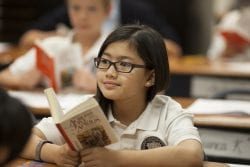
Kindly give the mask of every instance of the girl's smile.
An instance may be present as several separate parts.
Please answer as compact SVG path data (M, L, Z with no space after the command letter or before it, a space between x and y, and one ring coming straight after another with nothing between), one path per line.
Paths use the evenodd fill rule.
M116 81L107 80L103 82L104 86L104 88L108 89L106 90L111 90L115 89L121 85L115 82Z

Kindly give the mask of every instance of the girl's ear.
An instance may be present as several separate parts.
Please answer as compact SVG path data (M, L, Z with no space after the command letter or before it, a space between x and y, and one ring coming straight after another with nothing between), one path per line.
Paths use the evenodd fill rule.
M145 87L150 87L154 85L155 83L155 71L153 70L151 70L148 75L147 78L145 85Z

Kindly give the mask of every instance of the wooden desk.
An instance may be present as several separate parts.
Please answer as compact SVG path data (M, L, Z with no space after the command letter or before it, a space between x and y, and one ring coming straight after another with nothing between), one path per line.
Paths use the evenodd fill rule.
M39 165L37 164L35 165L33 164L36 163L35 161L33 161L21 158L17 158L16 160L6 166L7 167L19 167L19 166L27 164L28 165L29 163L31 167L36 166L47 167L57 167L57 165L53 164L46 163L42 163L38 162L37 163L39 163Z
M171 59L169 60L170 64L170 70L172 74L181 75L205 75L235 77L243 77L250 78L250 66L249 68L250 63L245 64L245 63L240 64L240 66L237 66L238 63L221 62L217 60L215 61L210 61L206 56L200 55L196 55L198 56L185 56L181 58L177 59ZM242 66L244 67L239 67Z
M217 115L215 114L213 115L194 115L194 124L197 126L215 127L228 128L248 129L250 129L250 116L246 117L248 116L241 117L237 116ZM195 99L189 98L174 97L174 99L178 102L185 108L192 104L193 103ZM39 116L50 116L50 113L48 108L31 108L32 113Z
M214 115L194 115L194 123L198 130L200 134L204 149L204 150L208 157L208 161L214 161L236 163L245 163L250 164L249 152L250 146L249 136L250 124L250 116L235 116L212 114ZM195 99L186 98L182 98L176 97L178 98L173 98L177 101L185 108L189 106Z
M178 59L170 59L171 84L167 94L171 96L192 97L213 97L216 93L222 92L226 90L245 89L250 90L250 62L235 63L237 62L224 62L216 60L211 62L206 56L198 56L185 56Z
M228 128L246 129L250 129L250 116L238 117L240 116L236 116L218 115L214 114L212 115L194 115L194 124L197 126L215 127ZM189 98L174 97L175 100L177 101L185 108L192 104L193 103L195 99Z
M25 164L33 163L29 160L23 159L21 158L19 158L12 163L6 166L9 167L15 167ZM203 167L229 167L229 165L223 163L209 162L205 161L203 165ZM42 167L56 167L58 166L54 164L50 164L46 163L47 164L43 164Z
M233 128L250 129L250 117L229 116L221 115L212 115L208 116L200 115L195 115L194 117L194 121L195 125L200 126L218 127ZM36 92L20 91L9 91L10 94L15 97L21 99L24 103L25 101L28 106L30 106L32 113L40 117L43 116L50 116L49 108L45 106L47 106L47 101L42 91L40 92L34 91ZM173 98L180 103L183 107L184 108L188 107L189 105L193 103L195 99L191 98L175 97ZM72 93L71 97L67 97L67 98L76 99L74 100L81 98L81 94L79 95L74 96ZM42 104L39 104L45 107L39 108L37 104L36 105L32 103L33 101L37 103L38 101L42 101ZM69 102L69 99L67 99L67 102ZM32 107L32 106L36 106L37 107ZM43 104L46 103L46 105Z

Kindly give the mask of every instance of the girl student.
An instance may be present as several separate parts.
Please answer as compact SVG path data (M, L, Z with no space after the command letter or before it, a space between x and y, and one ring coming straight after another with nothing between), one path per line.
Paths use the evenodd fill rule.
M95 97L102 108L119 140L118 142L104 147L97 147L78 151L80 152L71 151L56 128L51 118L45 118L35 126L33 136L26 150L23 154L23 157L30 158L40 157L40 160L56 163L60 166L75 166L80 164L85 167L121 167L125 166L132 167L148 166L153 167L163 166L180 167L198 167L202 166L203 156L203 152L199 135L197 129L193 126L192 117L191 115L183 111L182 106L168 96L157 94L168 87L169 81L169 71L167 53L165 45L163 40L159 33L149 27L142 25L126 25L118 28L110 34L104 42L99 52L98 56L94 60L97 70L97 92ZM42 141L44 143L42 147L39 146Z

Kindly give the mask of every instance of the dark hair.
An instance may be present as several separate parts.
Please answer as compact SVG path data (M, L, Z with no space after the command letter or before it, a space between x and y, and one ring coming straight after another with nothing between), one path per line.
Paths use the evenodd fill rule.
M0 88L0 146L3 146L7 148L9 152L7 159L4 160L4 162L0 162L0 166L1 166L14 159L20 154L29 138L30 134L31 134L32 124L32 118L30 113L26 106L24 105L18 100L8 95L6 91L4 89Z
M146 67L155 71L155 81L154 85L149 88L147 94L146 100L151 101L157 93L164 90L168 87L169 83L169 69L167 52L165 44L163 39L161 35L156 31L148 26L135 24L136 25L126 25L119 27L115 30L107 37L99 51L98 57L101 57L106 48L111 44L115 42L124 41L128 42L129 45L134 48L145 63ZM96 98L101 106L106 115L108 107L112 102L111 100L105 98L99 88L98 86L97 89Z

